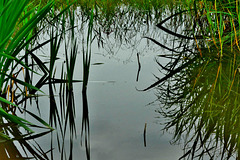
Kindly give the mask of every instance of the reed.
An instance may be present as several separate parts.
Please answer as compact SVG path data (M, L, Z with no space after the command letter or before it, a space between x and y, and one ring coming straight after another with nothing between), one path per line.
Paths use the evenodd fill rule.
M38 88L28 83L24 80L18 79L18 77L13 74L14 70L13 66L16 66L13 64L17 64L29 70L32 70L22 61L17 58L20 53L21 52L28 47L30 43L34 36L33 36L32 32L34 28L47 14L50 11L53 4L52 2L49 3L44 7L38 10L36 6L30 10L26 11L27 6L28 8L29 0L24 0L20 2L16 0L10 1L0 1L0 21L1 29L0 34L1 34L0 38L1 42L0 47L0 67L1 71L0 77L1 101L1 105L3 108L0 109L1 115L10 121L18 124L27 130L33 132L30 128L25 125L31 123L21 118L14 115L9 114L3 109L7 103L9 109L9 106L18 107L17 105L13 103L13 98L11 102L6 99L8 94L10 92L8 88L14 85L15 81L16 82L24 87L30 88L35 90L39 90ZM49 127L45 122L38 117L37 120L48 127ZM14 95L13 89L12 91L11 95ZM9 85L10 81L13 84Z
M236 48L240 49L239 44L239 1L225 1L223 0L219 1L197 0L199 1L193 1L183 2L182 4L190 11L189 14L192 15L195 20L193 30L193 34L201 33L205 40L205 44L210 47L214 47L218 49L218 54L221 58L223 55L223 46L230 46L232 50Z
M0 37L1 41L0 46L0 66L1 70L0 75L0 84L1 94L0 98L1 104L0 113L2 117L11 122L18 124L30 132L34 132L26 125L33 125L33 124L15 115L17 107L21 112L25 112L34 118L43 125L53 130L47 123L38 116L26 110L26 108L21 108L17 105L24 102L38 91L41 92L40 88L45 84L48 79L50 84L54 78L54 65L56 61L59 48L63 38L64 28L60 34L57 31L54 36L54 31L51 32L50 39L40 44L34 44L34 40L38 37L42 30L41 28L36 31L37 25L47 18L52 17L47 21L52 24L59 20L62 15L69 9L70 5L65 8L56 14L53 14L53 10L54 2L48 2L45 6L38 5L33 7L29 0L24 0L20 2L16 0L10 1L0 1L0 22L1 26ZM37 50L47 44L50 44L50 66L49 68L33 53ZM31 57L33 62L43 71L44 75L35 72L30 66L35 66L27 61ZM34 75L42 76L36 85L31 84ZM16 100L20 97L15 95L15 91L20 91L24 98L20 102ZM23 78L17 77L21 72L24 74ZM50 95L53 93L50 87ZM23 53L23 56L19 55ZM19 60L18 57L22 57ZM10 96L11 100L8 100ZM12 114L8 113L12 111Z

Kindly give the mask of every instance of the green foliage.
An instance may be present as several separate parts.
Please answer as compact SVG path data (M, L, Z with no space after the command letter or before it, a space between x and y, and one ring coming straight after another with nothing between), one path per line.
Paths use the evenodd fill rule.
M228 1L223 0L219 1L199 0L195 1L182 1L182 5L189 10L189 15L193 17L194 20L193 25L193 33L196 35L201 34L206 40L205 45L206 43L209 47L214 46L218 49L218 55L223 57L223 46L231 46L233 50L233 48L238 48L240 51L239 42L239 1L232 1L228 0Z
M50 3L47 5L42 9L37 12L30 18L29 17L33 11L36 9L33 9L26 13L24 17L22 17L22 20L29 18L29 20L22 27L17 30L16 29L17 22L18 22L22 15L23 10L27 6L28 2L27 0L21 1L22 3L19 4L19 1L13 0L12 1L8 1L8 3L4 1L1 2L1 10L3 10L0 19L0 23L2 28L0 32L2 32L0 38L1 43L0 46L0 53L3 53L9 56L13 57L14 58L9 58L5 56L1 56L0 66L1 72L5 74L1 74L0 79L0 88L2 93L6 92L7 84L4 89L3 87L4 83L6 80L6 85L10 78L11 77L6 75L7 72L13 62L18 55L30 42L30 40L27 40L28 36L30 33L40 20L42 20L46 14L50 11L52 3Z
M23 1L14 0L6 1L4 0L0 2L0 23L1 27L0 34L0 70L1 68L0 77L0 83L1 95L0 100L1 104L0 111L0 116L11 122L13 122L24 128L30 132L34 132L26 125L31 125L33 124L17 116L9 114L4 108L8 105L8 108L13 107L18 107L17 105L12 102L8 101L5 97L9 92L10 79L12 88L14 84L17 83L27 88L40 91L37 87L33 86L25 81L18 79L18 77L13 74L15 68L14 66L20 65L28 70L33 71L21 60L17 58L20 53L24 51L24 49L28 49L31 42L37 35L32 32L39 22L44 19L50 11L53 5L53 2L50 2L40 9L39 7L35 7L29 10L29 0L21 0ZM42 124L52 129L46 122L39 117L29 112L29 114ZM20 69L17 74L21 71ZM13 91L12 93L14 95Z

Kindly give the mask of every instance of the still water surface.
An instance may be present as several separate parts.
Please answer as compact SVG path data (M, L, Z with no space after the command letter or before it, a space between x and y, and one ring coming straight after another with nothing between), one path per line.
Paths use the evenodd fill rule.
M154 110L159 107L150 105L156 98L153 91L145 92L137 91L136 88L142 89L147 84L151 84L154 80L153 73L158 74L159 76L158 66L154 60L155 55L153 51L149 51L146 55L141 56L141 70L139 80L137 83L136 81L138 66L136 53L132 55L131 50L120 50L118 54L119 56L117 59L113 57L104 56L98 53L104 52L104 50L93 50L92 63L103 63L105 64L91 66L90 76L89 81L87 94L89 110L90 140L90 145L91 159L100 160L114 159L115 160L129 159L130 160L134 159L145 160L149 159L153 160L162 159L176 159L180 157L182 152L179 146L170 145L170 142L172 135L165 134L161 131L162 127L159 123L163 123L164 119L156 118L160 116ZM82 116L81 84L74 84L74 90L76 109L76 113L77 139L73 139L73 151L74 157L81 157L81 159L85 159L85 145L81 146L81 141L80 137ZM145 148L143 135L145 122L147 125L147 145ZM40 98L39 100L40 106L47 106L45 98ZM81 70L76 66L76 77L81 77ZM126 64L126 56L131 56L129 61ZM57 150L54 154L56 158L59 156ZM46 149L49 144L47 144L48 140L45 141ZM66 138L66 144L70 143Z
M66 134L62 136L62 129L57 123L52 126L56 129L51 133L38 138L32 144L41 148L45 152L49 151L44 159L88 159L86 155L87 150L91 160L164 160L177 159L183 155L181 145L172 145L171 142L173 135L162 131L166 120L156 111L163 105L155 101L159 95L155 90L143 91L138 91L138 89L144 89L156 81L155 74L159 79L165 75L158 70L162 68L156 62L156 58L161 65L166 65L169 59L163 58L159 58L158 55L171 54L173 53L162 48L147 39L142 37L147 36L155 39L169 47L177 46L181 41L175 41L171 36L155 27L155 23L146 24L144 19L140 19L136 25L134 25L134 20L125 15L126 19L120 19L116 18L115 24L111 25L110 32L102 32L100 39L96 38L93 42L92 46L92 56L89 81L87 91L87 95L83 100L82 89L82 83L74 83L73 89L76 114L75 120L76 132L76 136L69 131L69 121L67 124ZM86 41L87 25L83 25L79 19L79 25L76 29L80 46L75 68L74 79L82 79L82 48L81 44L86 45L82 40ZM50 114L49 94L38 97L39 112L34 104L28 110L37 114L41 112L41 118L48 121ZM56 63L56 77L60 79L61 68L64 61L65 53L64 44L58 55L60 59ZM89 135L82 127L83 117L89 118ZM61 100L59 95L60 85L56 84L56 90L54 93L57 105L58 107ZM39 57L44 56L43 58L48 57L49 48L45 47L38 53ZM88 102L88 114L83 114L83 102ZM141 65L141 69L139 73L138 81L136 80L139 67L138 64L137 54L139 54L139 61ZM49 88L46 84L40 89L47 94ZM146 124L146 145L144 147L144 128ZM50 37L45 33L40 39L43 41ZM96 21L95 30L99 30L103 26L98 26ZM103 46L99 48L98 41L103 42ZM24 153L19 144L16 144L21 152ZM182 30L180 25L180 30L177 26L174 31ZM128 30L123 30L122 26L128 27ZM175 26L170 23L169 29ZM25 118L31 121L27 114ZM123 24L121 27L117 24ZM128 22L126 24L120 22ZM34 129L37 131L42 129ZM83 130L83 138L81 136ZM68 157L72 154L72 157Z
M139 33L135 36L139 39L133 38L130 42L134 44L138 42L134 49L126 45L117 44L121 47L111 49L111 55L108 48L112 44L106 44L106 48L99 49L96 43L92 45L92 64L99 63L104 63L100 65L92 65L90 69L90 75L87 93L88 107L89 107L90 153L91 159L96 160L108 160L112 159L117 160L130 160L134 159L145 160L160 160L178 159L183 153L180 146L170 144L173 135L167 133L163 134L163 127L159 123L164 123L164 119L155 111L160 106L156 105L150 105L157 99L153 90L146 92L136 90L143 89L155 81L153 74L164 76L158 71L159 67L155 60L157 53L165 53L165 50L143 38L143 33ZM76 109L76 125L77 137L72 139L73 145L73 159L87 159L85 145L81 145L82 109L82 88L81 83L74 83L74 93ZM39 97L39 104L43 119L48 119L48 113L49 101L47 97ZM44 136L37 141L44 150L50 150L50 136ZM79 56L76 64L75 79L81 79L82 73L81 56ZM57 148L57 138L53 135L53 156L55 160L61 157ZM69 146L70 142L69 135L63 140L66 155L69 155ZM164 37L165 33L158 31L153 24L151 31L146 34L151 35L160 35ZM140 53L141 72L140 70L138 82L136 81L138 68L137 53ZM145 123L147 124L146 133L146 148L144 145L144 135L143 137ZM106 40L112 43L117 40L110 37ZM166 59L162 59L161 63L166 65ZM61 59L58 67L61 68ZM64 53L63 48L59 53ZM57 128L54 132L60 132ZM58 95L55 99L58 100ZM144 25L142 29L144 32Z

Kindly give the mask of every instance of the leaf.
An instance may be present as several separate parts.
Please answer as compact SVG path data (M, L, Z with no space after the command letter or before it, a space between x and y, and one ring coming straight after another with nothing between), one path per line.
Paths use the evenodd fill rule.
M14 123L17 124L25 129L30 132L34 133L35 132L28 127L22 122L23 119L16 116L12 115L8 113L1 107L0 108L0 116L1 116ZM3 101L7 103L8 104L14 104L10 102L5 99L4 101L2 97L1 97L0 101ZM31 124L31 123L25 120L24 121L26 122L30 124Z
M2 74L6 76L10 79L14 80L15 81L18 83L22 84L22 85L27 87L41 92L43 93L45 93L36 87L30 84L20 80L9 75L5 73L1 72L0 71L0 76ZM5 81L7 80L6 78Z

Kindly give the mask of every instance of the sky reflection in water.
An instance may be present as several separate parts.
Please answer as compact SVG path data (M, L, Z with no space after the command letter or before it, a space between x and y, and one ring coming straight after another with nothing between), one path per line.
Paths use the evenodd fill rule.
M87 93L87 97L89 109L90 141L90 147L91 159L96 160L105 160L112 159L116 160L129 159L129 160L136 159L142 160L177 159L183 154L179 146L174 146L169 143L173 136L168 134L162 135L162 127L158 122L164 123L164 119L155 118L159 116L155 111L158 106L146 105L157 99L153 91L145 92L138 91L135 89L142 89L156 80L153 75L163 76L158 71L159 67L154 59L157 52L163 54L167 52L146 39L139 40L143 36L156 37L162 41L166 41L160 38L162 32L146 32L144 28L138 31L144 31L144 35L137 35L135 41L134 49L121 47L116 48L110 45L99 51L96 44L92 46L92 63L105 63L101 65L92 65L90 69L90 75ZM85 147L81 145L82 99L82 87L80 83L74 83L74 91L76 111L76 126L77 138L72 141L74 147L70 152L70 136L68 131L65 136L64 145L67 157L72 150L73 159L81 157L81 159L86 159L86 152ZM46 97L39 97L39 104L42 115L42 119L48 119L49 101ZM46 136L41 138L37 141L45 151L51 149L50 144L51 138ZM53 132L53 150L54 159L59 159L60 157L57 144L56 133L59 129ZM76 65L75 79L81 79L82 75L82 67L81 56L79 56ZM138 83L136 77L138 68L136 53L140 53L141 69ZM143 134L144 124L147 123L147 147L144 147ZM60 71L62 61L57 62L57 67ZM34 107L28 110L38 113ZM43 87L42 90L48 92L48 88ZM167 64L164 58L160 63ZM59 97L55 96L58 103ZM59 52L64 53L63 49ZM154 30L154 26L150 30Z

